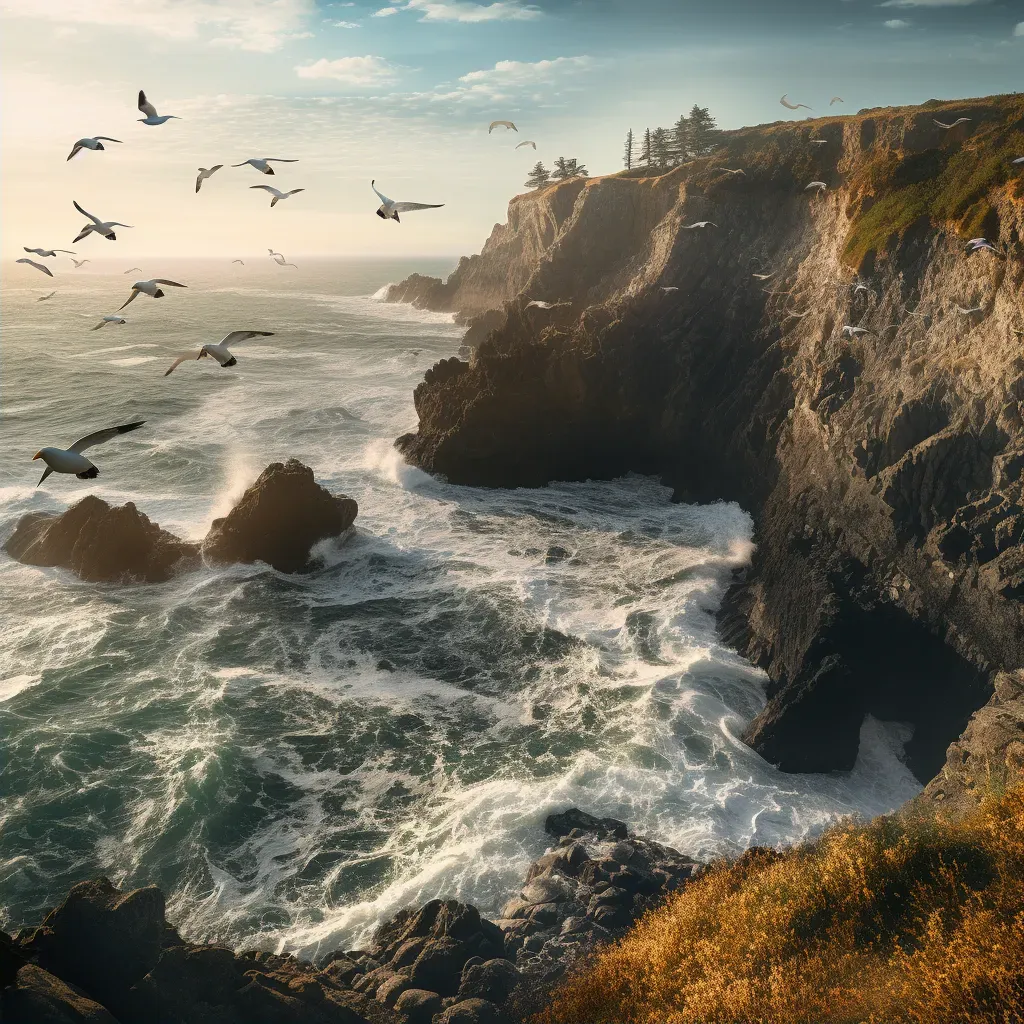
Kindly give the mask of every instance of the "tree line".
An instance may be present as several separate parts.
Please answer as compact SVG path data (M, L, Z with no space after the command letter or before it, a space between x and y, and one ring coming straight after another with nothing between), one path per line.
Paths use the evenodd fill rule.
M526 183L527 187L536 189L542 188L555 181L561 181L577 177L588 177L587 168L575 158L560 157L555 160L553 168L550 172L541 161L537 162L529 173Z
M640 166L664 169L693 158L709 154L716 148L720 134L716 121L707 108L695 104L688 115L683 115L669 128L658 127L652 132L648 127L638 141L632 129L627 132L623 158L623 163L627 170Z

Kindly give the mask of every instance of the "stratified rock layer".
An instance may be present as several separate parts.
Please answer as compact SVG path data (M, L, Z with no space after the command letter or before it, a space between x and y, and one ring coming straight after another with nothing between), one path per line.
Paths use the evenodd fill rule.
M420 428L396 443L409 460L456 483L498 486L540 485L554 479L609 478L631 470L658 472L687 500L736 499L755 516L757 554L721 609L723 634L769 674L767 706L745 733L752 746L786 770L817 771L852 768L864 715L913 724L908 762L923 782L940 770L948 745L992 694L993 670L1024 667L1024 172L1009 161L1024 150L1024 97L1012 96L780 124L725 133L720 152L656 177L609 177L557 186L513 200L508 226L443 285L446 307L478 317L488 295L500 320L464 361L436 365L414 394ZM1001 252L964 253L964 239L985 233ZM572 303L547 312L527 304L532 298ZM962 116L971 121L951 132L934 125ZM828 183L824 194L805 191L812 179Z

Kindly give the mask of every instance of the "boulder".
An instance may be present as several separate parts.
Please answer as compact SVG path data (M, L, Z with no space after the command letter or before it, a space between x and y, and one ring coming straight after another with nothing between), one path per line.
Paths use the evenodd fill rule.
M19 970L15 986L7 987L0 996L0 1019L7 1024L119 1024L109 1011L77 989L37 966L29 964Z
M575 829L601 839L626 839L628 829L625 823L612 818L598 818L576 808L571 808L563 812L549 815L545 821L545 831L555 837L567 836Z
M402 992L393 1006L397 1012L405 1014L409 1024L429 1024L433 1017L442 1010L442 1001L439 994L432 991L416 988L409 988Z
M511 992L521 980L521 975L513 963L505 959L495 959L481 963L470 965L464 969L457 997L461 1001L473 998L484 999L499 1005L506 1002Z
M113 506L90 494L60 514L33 512L22 517L3 548L11 557L25 564L68 569L85 580L97 582L145 583L164 582L177 573L196 568L200 563L198 546L181 540L153 523L130 502L122 506Z
M292 573L310 569L310 549L319 541L339 535L351 526L358 512L357 501L343 495L335 495L315 482L312 470L294 458L286 462L269 465L226 517L214 520L202 548L204 556L212 563L249 563L262 560L282 572Z
M509 1020L494 1003L478 998L471 998L456 1003L447 1008L441 1015L439 1019L439 1024L510 1024Z

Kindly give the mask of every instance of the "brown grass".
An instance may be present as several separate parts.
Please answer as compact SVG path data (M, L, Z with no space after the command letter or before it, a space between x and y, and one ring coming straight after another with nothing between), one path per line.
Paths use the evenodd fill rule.
M1024 788L1017 788L991 800L969 818L957 822L905 817L880 818L867 825L838 825L815 842L782 853L750 851L736 862L718 864L660 908L650 913L624 938L555 990L550 1007L533 1019L533 1024L934 1024L1024 1021Z

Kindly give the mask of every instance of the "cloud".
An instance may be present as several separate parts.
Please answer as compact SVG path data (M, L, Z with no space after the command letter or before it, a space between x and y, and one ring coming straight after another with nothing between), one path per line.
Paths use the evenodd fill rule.
M400 8L394 7L385 7L378 10L371 15L373 17L387 17L398 13Z
M991 0L887 0L879 5L883 7L913 8L920 7L960 7L973 6L987 3Z
M334 60L321 59L311 64L295 67L298 77L306 79L337 81L348 85L359 86L368 86L384 84L395 81L398 69L380 56L367 55L338 58Z
M339 20L340 21L327 22L333 27L348 29L360 28L360 23L351 21Z
M909 27L911 23L909 21L902 19L892 19L884 22L884 27L897 30Z
M495 21L530 20L542 17L543 12L534 5L524 5L516 0L497 0L489 4L484 4L459 0L407 0L405 9L420 11L423 15L421 21L472 23Z
M1014 36L1019 37L1024 37L1024 20L1016 25L1014 32Z
M81 25L132 30L178 40L190 40L211 29L219 34L211 42L257 52L270 52L280 49L287 40L306 37L305 28L316 12L315 0L146 0L142 3L131 0L48 0L44 3L27 4L19 0L0 0L0 12L8 16L55 22L63 26Z
M492 68L474 71L460 77L453 88L440 87L428 96L434 101L496 103L528 99L548 101L557 96L564 80L591 69L597 64L590 56L582 55L534 62L500 61Z

